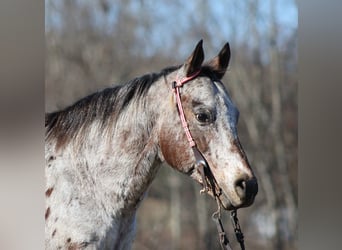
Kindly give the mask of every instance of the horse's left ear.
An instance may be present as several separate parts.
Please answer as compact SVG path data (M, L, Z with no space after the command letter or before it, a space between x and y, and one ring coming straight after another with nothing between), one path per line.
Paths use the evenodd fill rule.
M200 70L202 64L204 59L204 53L202 45L203 41L204 40L200 40L196 46L196 47L190 56L189 56L184 65L184 71L186 76L190 76L196 72Z
M230 52L230 47L228 42L227 42L216 57L213 58L208 64L212 69L217 77L221 80L225 73L229 63L231 53Z

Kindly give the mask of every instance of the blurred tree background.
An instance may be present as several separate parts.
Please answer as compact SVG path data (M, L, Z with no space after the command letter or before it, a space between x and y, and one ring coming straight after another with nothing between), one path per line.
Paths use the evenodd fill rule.
M198 40L204 38L204 48L207 60L216 55L227 40L231 43L232 55L229 69L223 81L240 111L239 131L240 139L259 181L259 192L255 202L251 207L239 210L240 223L244 232L247 249L297 249L297 88L297 9L294 0L193 1L111 0L46 0L46 112L64 108L84 96L102 88L127 81L148 72L158 72L165 67L182 63L192 51ZM137 234L133 250L158 249L168 250L189 249L219 249L216 227L210 217L217 207L213 199L199 193L200 185L164 165L159 172L138 212ZM237 248L228 213L224 213L224 223L231 242Z

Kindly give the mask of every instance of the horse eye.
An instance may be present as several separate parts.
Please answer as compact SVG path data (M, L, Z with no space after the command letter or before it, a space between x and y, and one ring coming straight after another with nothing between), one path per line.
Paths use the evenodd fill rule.
M210 123L212 121L212 117L210 113L208 112L201 112L196 114L196 118L199 122L204 123Z

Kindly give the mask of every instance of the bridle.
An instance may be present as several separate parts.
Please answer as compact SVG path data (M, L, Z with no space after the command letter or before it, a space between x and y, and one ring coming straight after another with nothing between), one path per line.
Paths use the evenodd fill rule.
M190 147L192 148L194 154L195 160L194 168L200 173L202 179L202 183L204 187L200 192L203 193L207 193L211 190L215 199L217 203L218 209L217 211L213 213L212 218L216 223L219 236L220 243L223 250L231 250L231 249L227 235L225 232L221 219L221 207L219 198L222 193L222 191L214 177L206 160L198 148L192 136L185 116L184 111L181 100L180 89L183 85L197 77L200 73L200 70L191 75L180 79L177 76L175 81L172 83L172 87L175 97L177 105L178 113ZM231 218L233 225L236 238L239 243L242 250L246 249L245 248L244 243L244 237L240 227L237 215L237 211L235 208L231 213Z

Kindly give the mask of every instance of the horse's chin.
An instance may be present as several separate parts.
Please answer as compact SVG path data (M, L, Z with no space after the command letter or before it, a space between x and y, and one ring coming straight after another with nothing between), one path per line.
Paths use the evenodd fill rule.
M240 208L247 207L253 204L254 200L254 198L249 200L248 202L244 202L240 204L232 204L232 203L228 197L223 193L218 198L222 207L226 210L235 210Z
M219 196L219 201L222 207L226 210L232 210L236 209L227 197L223 194Z
M218 197L219 202L222 208L226 210L234 210L238 208L232 204L232 203L227 196L223 193L221 193ZM215 199L214 195L213 194L212 190L209 190L208 193L211 197Z
M236 209L236 208L229 199L224 193L223 191L218 197L219 202L222 208L223 208L226 210L232 210ZM202 179L201 178L199 174L195 171L193 173L192 171L191 177L203 187ZM214 195L211 189L210 191L209 189L208 194L214 199L215 199Z

